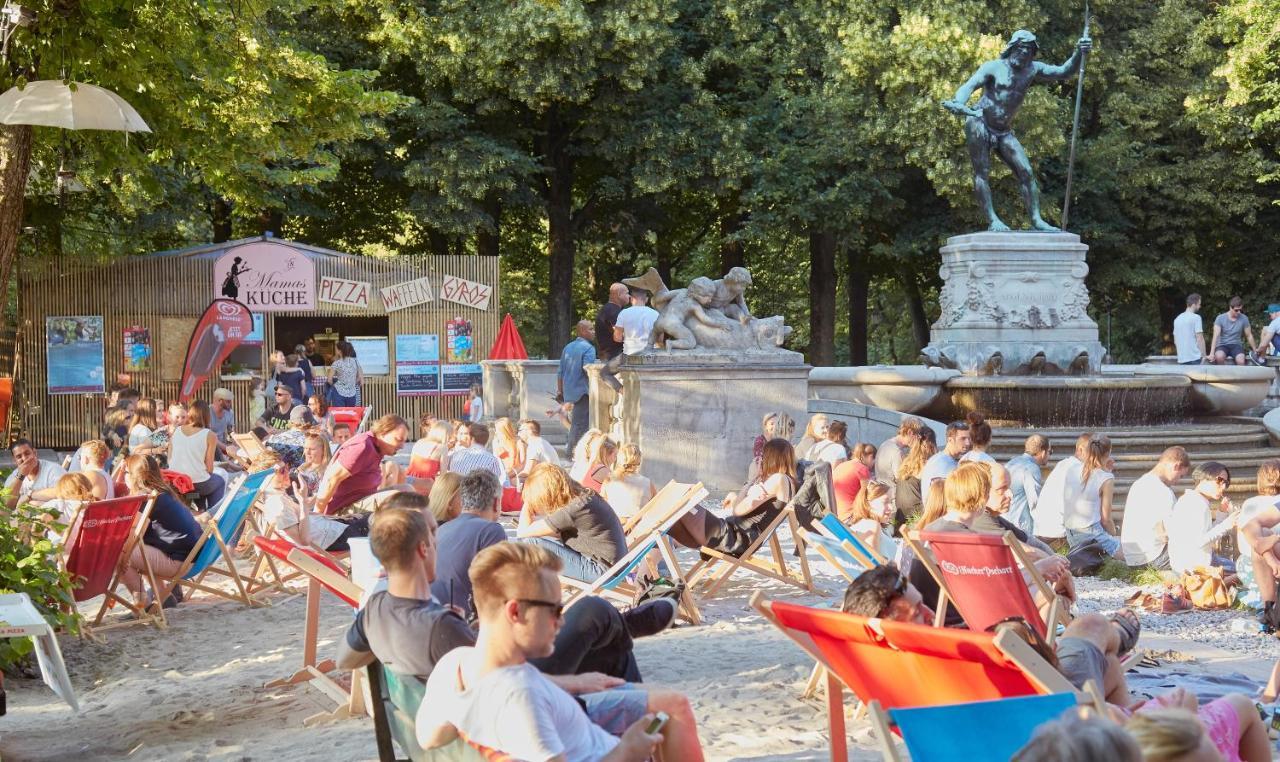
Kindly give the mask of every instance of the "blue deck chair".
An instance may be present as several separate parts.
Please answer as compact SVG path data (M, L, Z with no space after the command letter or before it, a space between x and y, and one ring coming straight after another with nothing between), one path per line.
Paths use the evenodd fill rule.
M1038 726L1056 719L1079 703L1078 695L1071 693L1056 693L959 704L885 710L875 701L871 702L870 715L885 760L900 761L889 728L896 726L907 748L912 762L1005 762L1029 741Z
M430 750L422 749L417 740L416 729L416 715L425 693L425 684L416 677L399 675L375 661L366 668L373 704L372 709L379 762L515 762L509 756L485 747L470 744L461 738L443 747ZM403 758L396 755L396 745L406 754Z
M876 550L868 546L863 542L844 524L833 514L828 514L820 520L819 525L823 533L842 545L849 546L845 549L856 558L866 559L864 565L868 568L886 563L887 559Z
M863 558L852 553L841 543L826 535L816 531L809 531L802 527L797 530L806 544L812 547L831 564L835 567L838 572L851 582L863 572L870 568Z
M215 518L206 523L204 532L174 576L157 582L156 603L163 602L178 584L252 606L262 605L262 601L249 595L246 582L236 568L230 549L237 541L252 507L256 502L268 478L274 473L274 469L267 469L246 475L234 481L221 502L211 512ZM205 576L211 573L231 578L236 590L235 594L204 584Z

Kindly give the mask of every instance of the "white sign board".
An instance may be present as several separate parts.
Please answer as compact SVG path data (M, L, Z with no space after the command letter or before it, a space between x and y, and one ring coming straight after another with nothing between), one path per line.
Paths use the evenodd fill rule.
M484 284L473 282L454 276L446 276L441 287L441 298L448 301L476 308L487 311L492 294L492 287Z
M369 297L372 290L372 284L364 282L326 276L321 278L317 292L317 301L354 307L365 308L369 307Z
M351 343L356 352L356 358L364 375L386 375L390 373L389 350L389 340L387 336L347 336L346 340Z
M428 278L424 277L380 289L380 294L384 305L385 311L390 312L429 302L434 299Z

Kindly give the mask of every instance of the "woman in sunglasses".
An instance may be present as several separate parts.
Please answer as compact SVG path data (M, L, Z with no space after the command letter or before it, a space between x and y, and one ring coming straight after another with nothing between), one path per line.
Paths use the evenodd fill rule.
M1209 461L1198 466L1192 473L1193 486L1175 503L1167 528L1170 566L1175 573L1183 574L1199 566L1220 566L1229 575L1235 575L1235 565L1231 559L1213 552L1212 547L1216 540L1235 528L1235 518L1238 511L1225 496L1232 479L1227 466L1215 461Z

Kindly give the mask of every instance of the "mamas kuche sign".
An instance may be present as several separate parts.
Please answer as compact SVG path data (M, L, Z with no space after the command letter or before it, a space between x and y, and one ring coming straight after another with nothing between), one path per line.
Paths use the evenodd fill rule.
M298 311L315 310L316 275L314 263L295 248L269 241L260 241L237 246L227 250L214 264L214 296L236 300L249 308L251 312Z

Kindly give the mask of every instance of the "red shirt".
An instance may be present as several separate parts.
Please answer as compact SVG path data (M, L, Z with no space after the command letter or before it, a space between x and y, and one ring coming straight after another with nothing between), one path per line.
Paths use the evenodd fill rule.
M867 466L855 459L851 459L839 464L833 471L833 486L837 504L838 512L841 516L847 516L852 509L852 505L863 483L870 479L870 471Z
M361 499L375 493L382 480L381 466L382 456L372 432L365 432L354 436L342 445L335 454L334 460L349 472L350 476L339 484L330 501L327 512L331 514L340 510Z

